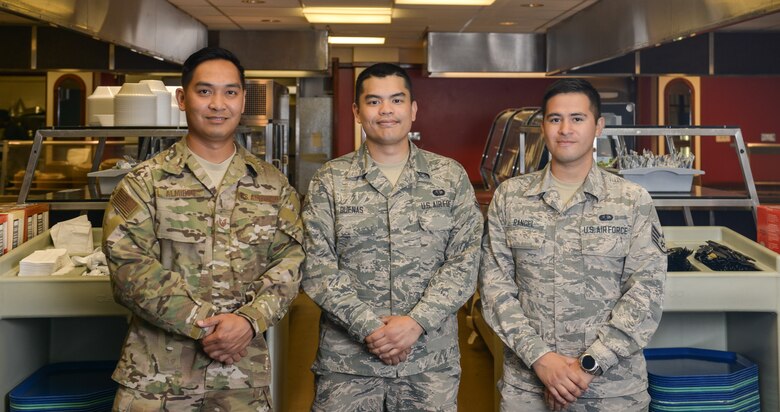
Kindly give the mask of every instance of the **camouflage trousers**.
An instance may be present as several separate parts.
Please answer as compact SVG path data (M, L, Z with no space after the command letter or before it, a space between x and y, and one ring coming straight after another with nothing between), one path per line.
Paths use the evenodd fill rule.
M316 391L312 412L365 412L418 411L457 412L457 396L460 377L460 367L456 365L410 376L395 378L369 377L337 373L318 374L315 379Z
M575 412L641 412L648 411L650 400L648 392L644 391L631 395L609 398L580 398L564 410ZM549 411L541 393L527 391L502 382L498 385L501 395L500 412L545 412Z
M148 393L125 387L120 386L115 397L112 411L117 412L216 412L241 412L245 411L262 412L269 412L273 410L271 404L270 387L257 388L211 391L196 395L176 395Z

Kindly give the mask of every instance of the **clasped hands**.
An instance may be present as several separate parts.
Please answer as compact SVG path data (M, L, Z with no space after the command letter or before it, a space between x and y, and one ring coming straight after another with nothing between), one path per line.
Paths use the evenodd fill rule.
M558 354L554 352L548 352L540 358L532 365L536 374L545 386L544 399L547 406L551 411L560 411L564 409L570 404L576 401L587 389L594 376L585 372L580 368L578 359Z
M247 347L255 335L248 320L241 316L230 313L224 314L219 314L197 322L197 325L206 331L206 336L200 340L203 348L207 355L214 360L230 365L237 362L248 354Z
M384 325L374 330L369 336L365 338L365 342L370 352L378 357L385 363L389 365L396 365L406 360L411 351L411 347L419 338L423 332L423 328L412 318L408 316L386 316L381 319Z

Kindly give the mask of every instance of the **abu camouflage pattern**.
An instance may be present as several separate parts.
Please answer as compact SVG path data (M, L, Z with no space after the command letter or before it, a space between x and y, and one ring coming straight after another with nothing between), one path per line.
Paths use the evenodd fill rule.
M302 284L304 290L322 309L319 350L313 369L318 373L337 372L356 375L390 377L415 375L459 360L456 312L474 292L479 259L479 245L483 221L475 200L473 189L463 168L453 160L418 149L411 143L410 158L394 188L367 154L365 144L357 151L329 162L318 171L310 183L303 214L307 255ZM387 365L366 349L364 339L383 324L380 318L389 315L409 315L425 329L405 362L395 366Z
M595 164L565 210L560 203L559 194L553 186L549 169L504 181L496 191L488 213L488 229L483 241L479 286L484 318L505 344L504 381L525 390L542 392L542 384L529 366L550 350L574 358L586 352L593 356L604 370L604 375L594 378L584 398L614 397L634 394L647 389L645 360L641 352L655 332L661 317L666 273L666 260L661 241L652 239L661 235L659 221L649 194L642 187L599 169Z
M261 387L269 385L270 377L268 350L262 332L282 318L299 288L300 266L304 258L298 195L279 171L239 147L218 190L182 140L169 149L135 168L118 185L105 214L103 248L108 260L115 300L131 310L133 317L119 363L113 377L121 385L152 393L195 394L208 390ZM249 355L232 365L223 364L208 357L197 340L204 337L204 332L195 322L220 313L236 313L250 321L256 336L247 348Z
M646 412L651 401L649 393L644 390L635 394L606 398L580 398L566 406L565 411L570 412ZM502 382L499 386L501 397L500 412L550 412L542 394L523 390Z
M457 412L457 396L461 370L457 363L434 371L429 371L415 375L395 378L360 376L331 372L316 376L316 393L311 412L374 412L397 411L434 412Z

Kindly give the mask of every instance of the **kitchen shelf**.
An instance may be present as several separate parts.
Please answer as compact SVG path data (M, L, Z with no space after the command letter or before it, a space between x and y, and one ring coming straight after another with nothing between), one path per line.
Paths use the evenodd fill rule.
M186 135L189 129L183 128L110 127L102 128L87 128L78 127L57 129L38 129L32 141L12 141L4 142L4 159L8 159L12 148L30 146L30 151L17 199L17 203L40 202L49 202L51 210L103 210L110 194L100 194L96 185L96 178L87 176L87 173L99 170L106 148L112 146L133 146L132 157L139 161L145 160L167 147L165 140L177 140ZM90 148L90 166L82 170L86 184L78 184L59 191L54 187L48 192L32 186L46 183L53 184L51 180L36 179L34 174L39 164L46 161L41 159L48 148L53 148L57 146ZM244 148L251 144L251 129L241 125L236 131L235 141ZM7 162L3 162L4 166L0 180L3 184L0 195L5 191L4 183L9 181ZM70 179L74 181L81 179Z
M32 141L7 142L9 146L30 146L30 152L16 202L44 201L49 202L52 210L101 210L105 208L108 196L101 196L98 192L95 178L86 176L86 173L99 170L107 146L133 146L132 155L137 160L145 160L149 155L159 151L165 139L178 139L187 134L187 129L177 128L135 128L129 127L79 128L47 129L38 129ZM59 197L56 189L40 195L41 190L33 187L33 180L37 185L51 180L35 179L35 172L46 149L60 146L81 147L90 147L90 167L82 170L86 184L74 185L67 189ZM8 172L4 167L2 181L7 182ZM4 146L4 158L8 158L9 147Z

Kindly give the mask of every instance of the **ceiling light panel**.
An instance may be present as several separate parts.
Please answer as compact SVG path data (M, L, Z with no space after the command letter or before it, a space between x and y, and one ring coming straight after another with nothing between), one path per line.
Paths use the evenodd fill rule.
M310 23L331 23L354 24L387 24L391 23L392 17L392 8L364 7L304 7L303 14Z
M328 43L333 44L385 44L385 37L361 37L339 36L328 36Z

